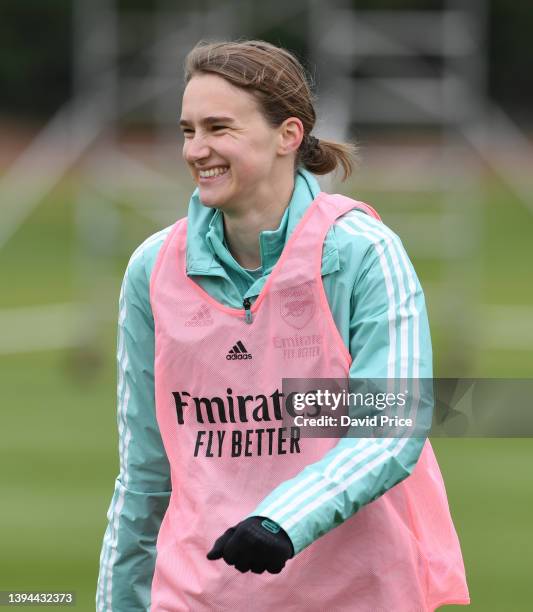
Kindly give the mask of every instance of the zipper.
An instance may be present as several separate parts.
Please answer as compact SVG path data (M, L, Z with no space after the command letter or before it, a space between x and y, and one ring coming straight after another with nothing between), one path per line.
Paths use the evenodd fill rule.
M246 323L251 324L253 321L252 314L250 309L251 307L251 303L249 298L245 298L243 301L243 305L245 312L245 319Z

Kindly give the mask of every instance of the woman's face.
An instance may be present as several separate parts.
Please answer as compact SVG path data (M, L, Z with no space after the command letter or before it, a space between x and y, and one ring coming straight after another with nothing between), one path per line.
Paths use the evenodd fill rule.
M256 100L250 93L234 86L219 76L202 74L193 77L188 83L183 96L182 113L180 124L184 134L183 156L199 189L200 199L204 205L237 212L269 195L272 189L272 182L275 178L283 144L279 129L271 127L263 116Z

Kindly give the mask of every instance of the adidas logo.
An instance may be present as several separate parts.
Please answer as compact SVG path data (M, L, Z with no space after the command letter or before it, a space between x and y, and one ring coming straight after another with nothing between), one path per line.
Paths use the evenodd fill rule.
M213 321L208 306L203 304L199 309L191 318L186 321L185 326L188 327L199 327L212 325Z
M252 354L249 353L243 344L242 341L238 341L228 352L226 356L226 360L233 360L252 359Z

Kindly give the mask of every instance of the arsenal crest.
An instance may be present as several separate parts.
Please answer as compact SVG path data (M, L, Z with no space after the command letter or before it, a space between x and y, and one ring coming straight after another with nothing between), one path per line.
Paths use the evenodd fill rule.
M313 281L309 281L300 285L290 288L284 289L280 291L280 312L281 316L288 324L297 329L301 329L305 327L313 317L316 309L312 288Z

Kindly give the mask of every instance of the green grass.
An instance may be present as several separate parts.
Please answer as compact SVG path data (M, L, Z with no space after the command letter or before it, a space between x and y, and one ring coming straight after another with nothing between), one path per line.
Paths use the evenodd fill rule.
M127 253L156 228L129 217L125 232L120 234L121 254L115 258L93 255L83 264L94 273L81 282L76 276L75 258L80 251L73 232L73 190L66 187L46 200L0 253L0 308L81 300L92 294L111 321L96 330L85 350L54 351L0 357L0 385L2 396L2 498L0 590L17 589L76 590L79 610L92 610L101 542L106 524L105 516L118 467L115 413L115 330L116 304ZM474 611L530 610L533 597L533 585L530 575L533 564L533 531L530 524L533 501L533 440L438 440L433 443L445 478L451 508L463 548ZM479 283L480 301L489 303L532 304L533 286L530 273L532 218L499 184L487 184L489 197L485 207L483 237L478 257L484 271ZM463 347L450 340L446 320L431 319L435 353L440 375L454 375L453 368L466 360L469 376L532 376L533 351L487 350L481 347L470 349L465 358ZM414 261L423 284L442 273L430 262ZM380 195L367 197L384 211L395 204ZM104 269L107 281L103 284L95 276ZM430 312L439 309L429 296Z
M77 591L78 609L93 610L94 587L97 575L99 551L105 525L105 515L110 498L117 469L112 362L107 363L97 383L81 386L70 377L63 353L57 352L1 358L3 414L2 419L4 438L0 454L3 496L2 509L2 555L0 563L1 589L72 590Z
M461 439L441 439L432 441L445 481L451 510L462 547L472 602L471 609L477 611L511 610L517 612L530 610L533 593L533 585L530 578L533 565L533 535L531 525L531 509L533 505L533 472L530 468L533 455L533 440L529 439Z

